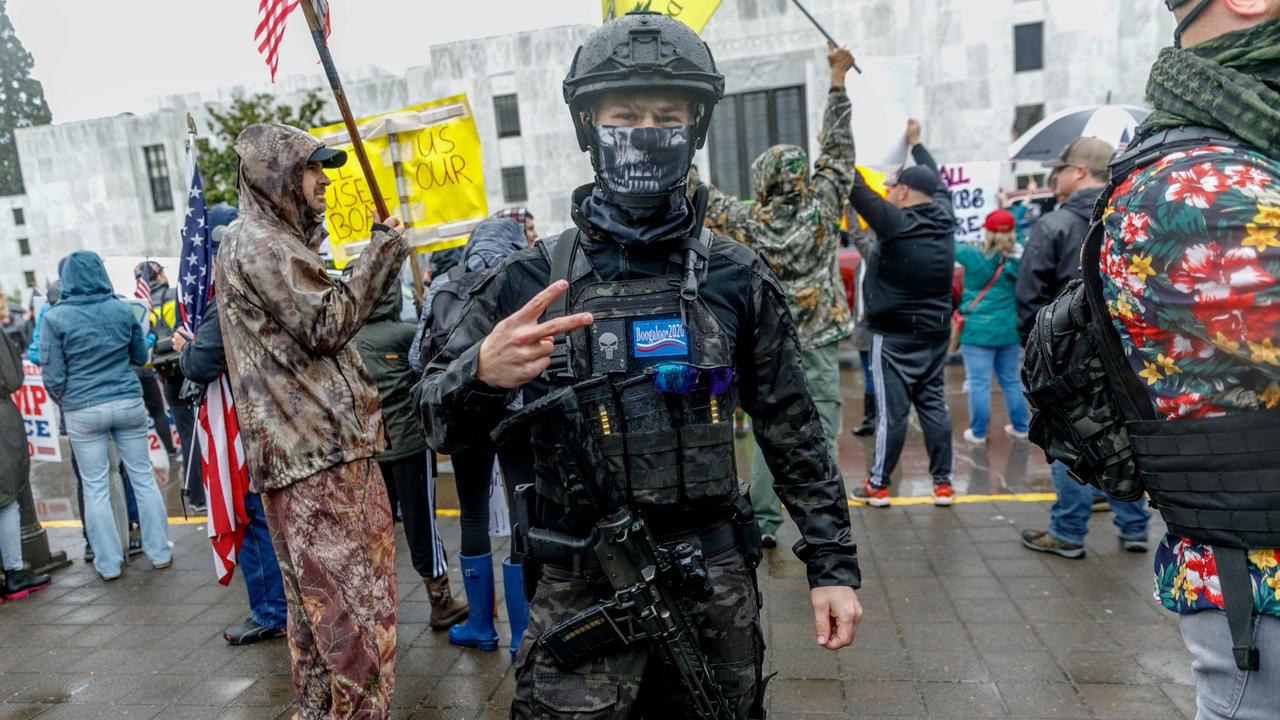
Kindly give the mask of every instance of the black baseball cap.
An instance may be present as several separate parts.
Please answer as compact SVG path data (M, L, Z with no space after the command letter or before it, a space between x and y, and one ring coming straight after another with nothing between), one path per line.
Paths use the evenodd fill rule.
M327 169L335 169L344 165L347 159L347 153L344 151L322 146L313 152L308 159L308 164L313 163L318 163Z
M924 165L915 165L900 172L891 185L896 185L900 184L927 195L931 196L942 189L942 182L937 172Z

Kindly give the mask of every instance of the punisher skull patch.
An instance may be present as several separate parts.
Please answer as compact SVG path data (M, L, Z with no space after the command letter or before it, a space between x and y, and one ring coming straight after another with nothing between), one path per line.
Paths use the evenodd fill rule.
M598 320L592 326L592 364L593 374L622 373L627 372L627 352L624 344L626 335L626 322L622 320Z
M638 359L678 357L688 357L689 350L686 330L679 317L671 318L633 321L632 332L631 355Z

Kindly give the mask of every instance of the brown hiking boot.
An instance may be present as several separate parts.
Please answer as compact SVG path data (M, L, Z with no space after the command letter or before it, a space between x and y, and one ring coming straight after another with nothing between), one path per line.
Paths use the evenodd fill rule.
M469 607L465 601L454 598L451 593L447 573L437 578L424 580L432 610L430 615L429 624L432 630L444 630L460 622L466 618Z

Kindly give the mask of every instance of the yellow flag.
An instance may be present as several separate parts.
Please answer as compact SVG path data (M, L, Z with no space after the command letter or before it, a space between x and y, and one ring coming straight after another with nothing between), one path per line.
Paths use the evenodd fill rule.
M857 170L861 171L867 186L869 187L879 195L883 197L887 197L887 189L885 184L888 178L887 173L883 172L864 166L857 166ZM859 228L865 231L869 227L865 221L861 216L857 216ZM848 230L847 223L848 219L846 216L844 229Z
M652 11L668 15L683 22L700 34L711 17L718 8L722 0L602 0L602 19L607 21L612 17L618 17L635 10Z
M488 216L479 137L466 95L458 95L356 121L374 173L388 210L405 222L408 241L420 254L464 245L472 228ZM368 242L374 204L372 197L353 151L344 125L337 124L310 131L331 147L349 151L349 161L341 168L326 171L333 183L326 189L326 220L335 266L341 269L353 259Z

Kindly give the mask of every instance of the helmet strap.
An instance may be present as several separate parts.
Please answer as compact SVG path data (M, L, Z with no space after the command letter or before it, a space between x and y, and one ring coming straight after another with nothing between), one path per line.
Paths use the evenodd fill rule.
M1174 32L1174 47L1182 49L1182 36L1184 32L1210 4L1213 0L1201 0L1178 24Z

